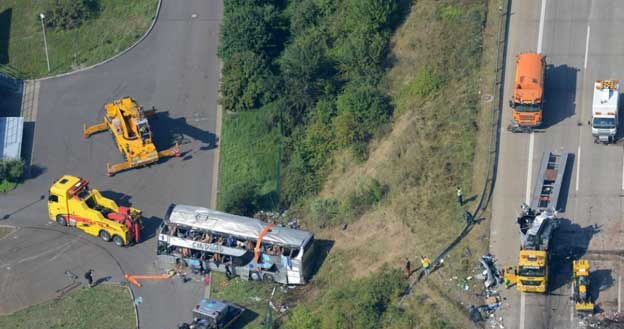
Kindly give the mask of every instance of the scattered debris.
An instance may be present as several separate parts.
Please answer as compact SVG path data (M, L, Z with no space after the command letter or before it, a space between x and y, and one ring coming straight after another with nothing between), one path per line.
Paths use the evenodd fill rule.
M493 256L489 254L483 255L480 259L480 263L483 269L482 273L485 277L484 284L485 288L488 289L496 287L499 284L503 282L503 277L501 272L496 268L495 264L495 260Z
M277 212L265 211L260 211L256 213L253 217L269 223L294 229L299 229L300 227L299 221L296 217L291 217L287 210L281 213ZM346 225L343 229L346 229Z
M141 305L143 303L143 299L140 295L139 297L135 298L134 303L136 305Z

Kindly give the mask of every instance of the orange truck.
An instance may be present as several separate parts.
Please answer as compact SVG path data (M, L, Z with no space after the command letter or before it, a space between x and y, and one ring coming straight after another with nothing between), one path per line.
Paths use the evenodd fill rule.
M544 90L544 80L546 63L545 56L538 53L528 52L517 55L516 60L516 67L514 80L513 95L509 103L512 110L512 122L507 129L513 132L528 132L542 124L543 118Z

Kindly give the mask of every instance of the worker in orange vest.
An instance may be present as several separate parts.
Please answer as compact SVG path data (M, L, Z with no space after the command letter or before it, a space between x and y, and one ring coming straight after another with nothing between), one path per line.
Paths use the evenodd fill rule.
M424 271L427 276L429 274L430 262L429 258L428 258L425 256L421 256L421 263Z

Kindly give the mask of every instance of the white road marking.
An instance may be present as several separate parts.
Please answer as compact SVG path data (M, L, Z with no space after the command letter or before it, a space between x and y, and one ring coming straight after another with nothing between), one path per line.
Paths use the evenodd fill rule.
M579 145L577 154L578 154L577 158L576 175L576 184L575 189L578 193L579 187L580 172L581 156L581 146Z
M622 190L624 190L624 162L623 162L622 177Z
M576 327L574 324L574 311L575 303L573 300L571 304L570 302L570 328L575 327ZM571 291L570 290L570 294L571 300L574 295L574 286L572 285L570 285Z
M586 43L585 55L584 62L584 69L588 68L587 67L588 58L588 54L590 35L590 27L588 24L587 28Z
M545 16L546 2L546 0L542 0L541 5L541 9L539 25L538 39L537 52L540 53L542 52L542 48L543 32Z
M618 313L621 312L621 276L622 275L618 276Z
M533 154L534 144L534 133L531 133L529 137L529 149L528 160L527 181L525 199L526 203L530 205L530 197L532 177ZM543 35L545 16L546 2L548 0L541 0L541 8L539 25L538 36L537 52L540 53L542 52ZM520 318L519 329L525 329L525 308L526 302L525 293L521 293Z
M525 297L525 293L523 292L521 292L521 296L520 313L520 321L519 325L520 329L524 329L525 325L525 303L526 305Z
M530 204L531 198L530 194L531 194L532 172L533 161L534 141L534 133L530 133L529 140L528 163L527 177L527 181L525 195L525 204L526 202L529 206Z

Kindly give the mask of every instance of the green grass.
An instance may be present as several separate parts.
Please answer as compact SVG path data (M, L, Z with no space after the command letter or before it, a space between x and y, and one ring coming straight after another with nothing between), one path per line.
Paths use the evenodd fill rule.
M224 113L221 146L219 180L218 205L222 208L229 204L240 190L241 184L252 184L256 186L260 204L269 209L277 201L274 197L276 186L279 140L279 131L273 122L272 108L266 107L261 109L246 112Z
M219 300L225 300L243 306L248 309L247 313L235 324L234 328L257 329L261 329L265 327L261 324L264 319L273 287L273 285L260 282L243 280L238 277L228 281L223 273L212 272L211 298ZM285 296L278 287L273 297L273 304L278 306ZM276 312L273 312L273 318L276 319ZM229 282L224 286L221 285L222 282Z
M135 328L135 315L131 299L126 288L118 285L101 285L91 289L79 289L59 299L55 299L38 305L34 305L9 315L0 316L0 328L25 329L58 329L62 328L83 329L90 329L94 328L103 329L128 329Z
M0 193L2 193L10 191L14 189L17 185L17 183L8 181L9 180L3 179L1 180L0 181Z
M41 22L38 15L45 10L46 1L22 0L2 0L0 4L0 70L22 78L36 78L70 71L97 63L109 58L127 48L146 32L156 13L157 0L98 0L101 7L97 16L86 21L77 28L66 31L46 28L46 32L51 66L51 72L47 73Z
M4 238L7 235L13 231L15 229L12 227L4 226L0 226L0 239Z

